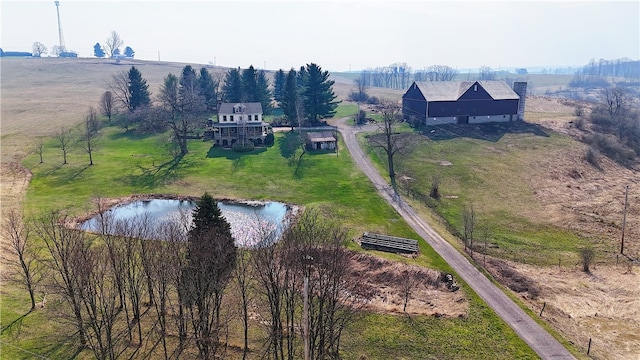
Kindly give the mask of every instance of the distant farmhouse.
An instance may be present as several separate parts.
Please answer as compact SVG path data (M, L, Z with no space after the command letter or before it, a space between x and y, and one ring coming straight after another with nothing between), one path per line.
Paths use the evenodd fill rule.
M256 145L263 145L269 129L269 124L263 122L263 112L261 103L256 102L254 103L221 103L218 107L218 122L212 124L213 132L213 139L215 144L224 147L229 147L239 141L243 143L250 141Z
M432 81L430 82L414 82L402 97L402 113L405 120L414 124L434 125L447 124L472 124L492 122L505 122L523 120L527 82L514 82L513 90L505 81Z

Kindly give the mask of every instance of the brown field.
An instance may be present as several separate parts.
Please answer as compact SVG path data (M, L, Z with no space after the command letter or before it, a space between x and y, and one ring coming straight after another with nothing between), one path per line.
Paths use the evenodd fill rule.
M89 105L96 106L112 75L128 69L134 63L149 83L151 91L155 93L164 76L170 72L178 74L185 64L135 61L126 61L116 64L112 60L43 58L39 59L1 59L0 166L0 212L19 206L31 176L18 162L32 150L37 136L49 136L61 127L70 127L81 122ZM525 293L519 297L537 314L546 301L542 318L581 348L586 348L589 337L593 339L592 354L596 358L619 359L637 359L640 352L640 270L624 258L615 266L615 254L600 255L590 276L581 272L577 264L565 264L560 268L542 268L510 262L514 270L532 280L541 291L534 300ZM623 168L604 158L599 171L580 160L580 155L550 149L549 155L531 164L530 186L536 189L535 198L543 208L546 220L591 238L617 238L621 227L625 185L629 185L629 207L627 219L627 253L637 258L640 248L640 177L639 171ZM574 136L579 135L572 123L573 103L542 97L527 98L527 120L558 132ZM343 100L354 88L348 79L337 77L334 90ZM370 89L369 94L382 98L400 98L402 90ZM387 311L397 311L398 299L376 303L381 308L394 304ZM223 74L226 69L209 67L213 74ZM410 302L409 308L419 309L418 302ZM465 309L451 309L452 316ZM425 308L418 311L429 311L430 304L424 304Z

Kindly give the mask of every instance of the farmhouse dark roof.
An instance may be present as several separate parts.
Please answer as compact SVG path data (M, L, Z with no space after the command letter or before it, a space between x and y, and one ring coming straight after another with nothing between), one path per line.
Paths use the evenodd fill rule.
M245 113L250 114L258 114L256 113L262 114L263 111L261 103L257 102L250 102L246 103L221 103L218 112L224 114L233 114L234 112L233 110L236 105L245 105L246 109Z
M477 83L495 100L519 99L519 97L506 82L494 80L495 81L441 81L419 82L415 82L426 100L431 101L456 101L468 90Z

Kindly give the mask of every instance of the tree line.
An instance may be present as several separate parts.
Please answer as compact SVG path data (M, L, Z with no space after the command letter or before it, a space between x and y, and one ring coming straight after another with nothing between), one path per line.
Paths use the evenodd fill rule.
M255 225L263 230L260 244L252 248L236 247L228 224L213 198L206 192L197 202L191 227L187 225L187 213L182 213L179 219L156 224L147 215L118 221L110 216L102 199L95 199L100 224L98 233L91 234L69 226L70 220L63 212L52 211L41 217L24 220L14 211L5 220L22 282L30 294L32 310L36 309L35 293L41 292L53 299L47 307L67 328L80 349L90 349L97 359L116 359L130 356L132 352L147 351L147 356L173 359L192 353L203 359L224 357L229 348L230 328L242 328L243 359L251 353L273 359L297 359L307 352L312 360L338 357L343 332L372 291L350 277L352 253L343 246L348 239L346 230L326 219L318 211L308 210L276 241L274 233ZM251 332L253 338L264 338L262 345L249 341ZM153 240L160 234L166 240ZM250 316L257 316L259 321L251 321Z

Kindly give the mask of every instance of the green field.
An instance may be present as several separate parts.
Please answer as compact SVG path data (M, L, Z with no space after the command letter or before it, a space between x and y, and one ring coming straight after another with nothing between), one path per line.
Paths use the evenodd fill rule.
M457 129L458 133L452 133L444 129L438 129L412 148L410 153L397 157L396 168L399 178L405 177L401 184L407 196L413 196L424 205L434 210L445 222L450 231L458 235L463 233L462 214L465 208L473 205L476 216L476 245L484 252L484 240L488 243L487 253L502 258L539 265L550 265L557 264L559 257L569 262L578 262L577 249L592 244L592 240L586 239L553 224L535 198L536 184L531 182L531 175L539 159L549 156L551 150L561 152L581 152L581 145L570 138L550 131L542 131L531 124L528 131L506 127L500 136L484 135L463 132L468 130ZM440 200L428 197L434 177L439 180ZM371 153L380 170L384 171L385 157L381 154ZM361 142L366 146L366 139L363 135Z
M189 154L176 160L165 150L168 134L139 135L116 127L106 127L103 132L93 157L95 165L88 167L88 155L76 147L68 157L68 164L62 165L62 155L52 138L46 142L43 164L36 155L27 156L22 164L34 173L23 205L27 214L38 214L49 209L66 209L74 215L81 216L93 210L91 200L95 197L117 198L137 194L165 194L197 196L207 191L218 198L273 200L320 209L327 217L337 219L355 236L364 231L373 231L414 238L415 234L399 216L378 196L370 182L354 165L345 149L337 153L305 154L299 167L288 159L280 146L286 140L287 134L277 134L275 145L243 154L212 147L211 142L193 141L189 143ZM486 359L536 358L527 345L468 288L464 286L470 304L469 317L458 319L369 314L360 317L347 330L343 339L343 359L355 359L365 356L369 359L394 358L437 358ZM18 319L21 325L18 330L3 332L1 339L3 346L2 359L30 358L29 351L53 358L63 358L73 354L73 346L61 339L64 327L50 317L55 315L44 309L20 317L26 312L23 292L13 285L2 289L2 328ZM424 266L450 271L446 263L421 241L421 255L411 262ZM354 110L352 106L339 108L339 114L345 115ZM405 258L389 254L379 254L389 258L406 262ZM91 354L84 350L78 357L87 359ZM349 247L359 248L354 242ZM338 148L346 149L342 142Z

